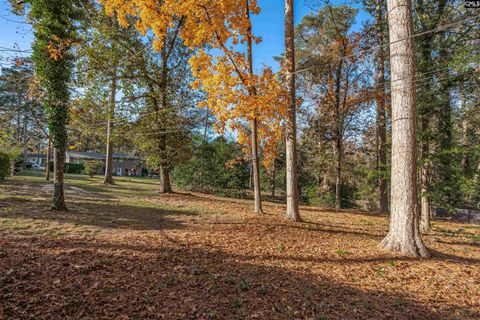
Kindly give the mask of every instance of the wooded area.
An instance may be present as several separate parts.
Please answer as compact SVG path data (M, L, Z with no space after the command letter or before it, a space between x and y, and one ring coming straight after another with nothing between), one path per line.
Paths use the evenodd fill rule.
M22 318L42 314L33 309L23 314L12 295L23 296L31 282L20 282L15 264L20 260L12 239L26 246L32 241L32 256L38 256L51 230L92 250L110 241L126 249L118 229L125 229L139 255L163 249L162 263L176 267L189 264L186 252L167 241L181 241L198 260L210 240L217 253L211 259L218 261L220 253L241 275L239 292L251 290L248 277L259 286L250 301L240 294L233 303L236 317L214 304L183 307L153 318L228 318L343 319L372 318L473 319L480 314L478 269L480 228L471 223L480 222L480 12L459 0L363 0L355 3L281 0L284 24L267 31L258 21L263 6L277 6L258 0L9 0L7 9L25 22L0 17L32 28L31 51L0 46L0 231L6 235L0 253L7 274L0 318ZM419 304L415 286L406 288L415 304L384 306L390 310L382 314L382 302L359 302L347 293L351 289L379 291L384 284L367 275L358 286L350 281L342 294L349 296L351 307L310 301L310 295L289 282L286 289L297 293L301 302L282 304L289 294L273 297L273 312L256 305L264 294L257 271L277 284L286 252L278 246L298 255L287 262L285 278L291 270L316 268L305 256L318 255L317 263L330 263L337 278L343 272L334 261L322 261L327 247L347 262L352 280L367 267L383 278L386 267L374 265L378 261L389 262L396 292L403 290L400 281L404 276L396 261L420 274L428 272L441 287L447 283L434 277L443 262L453 269L452 279L459 287L447 294L451 307L432 306L433 296ZM164 307L153 307L144 312L85 311L74 313L64 306L54 317L149 317ZM258 271L255 260L244 270L234 259L244 259L258 246L264 260L272 245L278 248L273 270ZM262 32L280 37L282 50L271 65L259 64L259 45L266 44ZM199 260L179 271L201 276L198 285L209 283L209 294L220 300L223 287L209 282L213 272ZM190 279L163 280L177 298L193 289L179 288L179 282L192 283ZM230 233L239 247L238 256L215 238L216 232L225 242ZM104 259L96 254L75 256L75 265ZM299 276L300 283L313 283L313 292L324 292L325 286ZM322 250L309 252L319 237L326 241ZM120 261L110 261L118 286ZM53 271L62 269L54 261L41 261ZM353 241L361 241L353 253L343 248ZM155 240L158 231L169 233L167 240ZM131 263L135 275L143 270L137 262ZM465 239L456 242L445 238L452 234ZM350 270L356 258L362 266ZM32 200L37 199L40 209L36 210ZM464 297L454 290L465 288ZM11 228L20 224L18 235ZM36 224L44 220L48 227Z

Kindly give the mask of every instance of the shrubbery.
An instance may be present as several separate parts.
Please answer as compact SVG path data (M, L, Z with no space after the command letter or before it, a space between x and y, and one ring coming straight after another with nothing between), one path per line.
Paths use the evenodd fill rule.
M0 180L2 180L9 176L10 174L11 169L10 156L9 154L2 152L0 152Z
M91 177L95 176L93 175L101 174L101 170L102 170L104 165L103 162L99 161L86 161L83 165L83 172Z
M194 144L194 153L191 159L185 163L175 167L173 171L173 180L179 187L191 190L212 192L216 193L233 195L236 197L245 197L245 191L239 192L237 191L247 189L249 178L249 171L247 163L243 159L243 154L238 144L229 142L222 138L218 138L211 142L207 142L201 141Z
M84 165L79 163L65 163L64 166L64 173L79 174L83 173L84 171ZM49 165L50 169L50 173L54 171L54 163L52 160Z

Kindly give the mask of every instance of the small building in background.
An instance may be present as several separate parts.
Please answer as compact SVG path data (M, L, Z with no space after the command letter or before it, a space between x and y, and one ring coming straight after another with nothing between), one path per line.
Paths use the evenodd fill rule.
M119 176L141 176L142 170L142 161L140 157L135 156L124 153L113 153L113 174ZM104 174L105 170L106 155L102 153L90 152L68 151L67 150L65 163L75 163L82 164L87 161L101 161L104 163L103 172Z
M26 157L26 162L27 166L30 165L30 166L45 167L46 161L46 155L44 154L27 154Z

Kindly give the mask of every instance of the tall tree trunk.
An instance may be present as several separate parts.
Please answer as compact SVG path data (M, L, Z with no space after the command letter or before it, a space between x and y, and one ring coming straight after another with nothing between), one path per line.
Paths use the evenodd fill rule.
M295 58L294 35L294 0L285 0L285 28L286 68L287 72L286 76L286 80L289 93L289 103L286 120L286 182L287 204L286 215L287 219L294 221L301 221L299 210L299 197L298 188L297 165L296 134L296 99L295 76Z
M422 164L420 169L421 187L421 193L420 230L423 232L429 232L431 229L431 206L429 197L430 183L430 178L429 145L429 141L422 140L421 145L421 154ZM422 127L427 128L428 126L428 120L424 116L421 121Z
M46 158L45 173L46 182L50 180L50 167L51 149L51 139L49 134L48 136L48 141Z
M385 99L385 77L384 73L385 67L384 58L384 31L382 17L382 0L376 0L376 38L378 46L376 54L376 81L377 91L376 100L377 108L376 131L377 159L377 169L379 173L378 183L379 187L379 211L383 213L388 213L388 199L387 180L385 176L387 165L386 142L386 122Z
M167 149L167 135L165 126L160 125L159 141L160 163L160 193L171 193L172 189L170 179L170 165L168 160ZM161 85L161 102L162 110L167 109L167 90L168 72L166 39L164 45L161 50L162 62Z
M276 165L275 160L272 165L271 176L271 195L273 199L276 195Z
M342 178L341 180L342 174L342 139L338 136L335 141L335 153L336 157L335 172L335 207L336 211L340 211L342 206L341 203L341 194Z
M65 203L64 190L64 171L65 153L65 149L54 148L54 184L53 205L52 210L57 211L66 211L68 210Z
M335 131L334 152L336 157L335 172L335 208L337 212L342 208L341 201L341 192L342 183L341 179L342 169L342 156L343 150L342 146L343 136L343 116L341 108L341 81L343 65L343 60L340 60L335 73ZM343 45L339 57L344 57L344 49Z
M468 134L469 124L468 117L467 104L464 85L462 81L460 84L460 90L461 112L462 136L461 140L463 150L462 151L462 159L461 164L464 174L467 174L470 165L470 161L468 149L469 149Z
M254 114L254 118L250 120L251 134L251 145L253 178L254 194L254 213L263 213L262 206L261 194L260 185L260 173L258 151L258 123L256 117L256 111ZM245 0L246 9L245 14L249 24L247 32L247 50L249 75L253 78L253 64L252 41L252 28L250 18L250 13L249 0ZM256 95L256 88L253 86L249 88L249 93L252 97Z
M251 130L252 158L253 183L254 191L254 213L263 213L262 206L261 198L260 181L259 169L258 148L258 140L257 123L257 119L250 120Z
M418 210L416 162L416 117L415 84L415 59L413 37L413 24L411 12L411 4L409 0L387 0L390 40L391 79L393 84L401 81L401 85L392 85L391 93L392 107L392 169L391 198L391 211L389 232L380 245L384 248L401 253L405 255L417 257L430 255L423 243L420 235Z
M113 177L113 143L112 139L114 122L116 102L117 84L117 75L116 66L115 66L111 82L110 103L108 116L107 127L107 132L106 163L104 180L104 184L114 184Z

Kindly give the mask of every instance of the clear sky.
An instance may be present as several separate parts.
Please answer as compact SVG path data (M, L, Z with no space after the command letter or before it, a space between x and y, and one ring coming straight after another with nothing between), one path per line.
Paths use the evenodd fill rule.
M259 69L263 66L272 66L275 70L277 65L273 58L275 56L279 56L284 50L284 0L259 0L259 4L262 10L260 14L252 17L253 30L256 35L262 37L263 41L262 43L254 47L254 61L255 69ZM22 50L29 50L33 39L32 28L27 24L23 24L24 19L11 13L9 4L7 0L0 0L0 61L4 66L5 60L12 57L12 53L4 50L7 48L18 48ZM304 0L297 0L295 3L295 22L299 23L304 16L312 12L311 8L306 4ZM350 0L332 0L332 4L347 4L361 9L361 5ZM366 19L368 19L368 14L360 10L360 13L355 28L359 28Z

